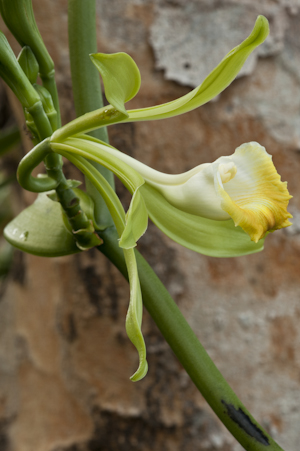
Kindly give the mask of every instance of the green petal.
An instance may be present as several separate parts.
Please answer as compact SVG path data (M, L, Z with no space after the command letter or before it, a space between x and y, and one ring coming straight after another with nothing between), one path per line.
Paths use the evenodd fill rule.
M252 242L249 236L239 227L235 227L233 220L217 221L196 216L182 211L171 205L167 201L158 191L146 184L139 189L145 201L150 218L162 231L172 239L182 245L190 249L205 255L216 257L233 257L245 255L257 252L263 250L263 239L256 243Z
M258 45L262 44L268 35L269 31L269 27L267 19L263 16L258 16L252 32L247 39L243 41L240 45L231 50L214 70L207 77L202 84L186 95L168 103L147 108L131 110L128 111L129 117L126 122L134 121L162 119L178 115L192 110L208 102L222 92L236 77L246 60L252 52Z
M4 231L4 235L8 242L18 249L35 255L47 257L54 257L67 255L76 253L80 251L76 245L76 242L71 232L65 227L62 215L62 210L60 204L49 199L46 193L40 193L33 204L24 210L5 227Z
M98 53L90 55L90 58L101 74L103 80L106 97L110 104L114 106L119 111L128 116L124 104L135 96L139 90L141 81L139 69L134 61L128 54L120 52L121 53L107 54Z
M145 232L147 228L148 224L148 214L146 206L142 196L139 189L135 191L133 196L128 210L126 214L126 225L119 242L120 247L127 249L131 248L136 246L138 240Z
M143 378L146 374L148 370L148 366L146 358L146 348L143 336L141 330L143 305L136 261L134 251L133 249L125 250L124 248L124 254L129 276L130 288L130 301L126 319L126 331L129 338L138 351L139 357L139 366L136 372L129 378L133 381L137 381Z

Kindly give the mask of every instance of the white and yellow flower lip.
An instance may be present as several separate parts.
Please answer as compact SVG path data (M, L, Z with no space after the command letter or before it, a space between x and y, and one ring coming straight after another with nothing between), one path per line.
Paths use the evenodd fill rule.
M291 196L287 189L287 183L282 181L272 161L272 157L267 153L265 148L256 142L251 142L243 144L237 148L232 156L228 157L222 157L213 163L214 169L214 178L216 191L221 201L221 207L233 219L236 226L240 226L250 237L252 241L257 242L269 232L292 225L289 220L293 216L286 210Z

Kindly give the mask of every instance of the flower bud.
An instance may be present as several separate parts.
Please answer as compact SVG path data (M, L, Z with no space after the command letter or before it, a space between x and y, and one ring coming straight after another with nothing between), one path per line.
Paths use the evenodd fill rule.
M39 71L39 66L37 61L30 47L26 46L24 47L23 47L17 59L22 69L29 80L31 84L37 83L36 82Z

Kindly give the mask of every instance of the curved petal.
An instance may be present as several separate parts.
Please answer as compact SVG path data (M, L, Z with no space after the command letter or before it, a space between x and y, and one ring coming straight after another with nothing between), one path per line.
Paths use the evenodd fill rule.
M291 197L287 189L287 183L282 181L276 170L271 157L262 146L254 142L244 144L237 148L235 152L230 158L236 169L236 174L227 182L222 181L218 163L226 158L219 159L214 164L216 190L220 197L222 209L230 215L236 224L243 228L249 235L254 242L256 242L265 236L268 231L273 231L291 225L288 219L293 216L286 210Z
M130 285L130 302L126 317L126 331L129 338L138 351L139 357L139 366L135 373L129 378L133 381L139 381L145 376L148 370L148 366L146 358L146 348L141 329L142 321L142 315L143 305L137 266L134 251L133 249L124 250L124 255L127 267Z

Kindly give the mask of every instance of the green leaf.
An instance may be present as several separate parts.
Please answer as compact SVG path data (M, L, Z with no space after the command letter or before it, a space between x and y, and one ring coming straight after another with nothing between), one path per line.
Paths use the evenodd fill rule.
M131 57L127 53L119 52L121 53L107 54L98 53L89 55L92 61L99 71L103 80L106 98L110 104L114 106L117 110L128 116L124 104L135 96L139 90L141 81L139 69Z
M146 374L148 370L148 366L146 358L146 348L143 336L141 330L143 306L139 279L136 261L134 251L133 249L124 250L124 254L128 272L130 285L130 301L126 319L126 331L129 338L136 348L139 355L139 366L136 372L129 378L133 381L141 380Z
M51 257L63 256L80 252L72 233L68 231L64 224L62 214L62 210L60 204L49 199L46 193L40 193L33 204L24 210L5 227L4 231L4 235L8 242L18 249L38 256Z
M219 64L207 77L202 84L186 95L178 99L164 104L142 109L128 110L129 118L124 120L127 122L136 121L153 120L167 118L182 114L192 110L208 102L222 92L236 77L246 60L256 47L264 42L269 32L269 27L267 19L263 16L258 16L254 27L251 33L246 40L229 52Z
M216 257L236 257L262 251L264 239L255 244L246 233L239 227L235 227L233 220L219 221L204 218L183 212L170 204L158 191L146 184L139 188L146 204L149 216L156 226L172 239L182 245L190 249L205 255Z
M131 201L129 208L126 214L126 223L125 228L120 239L119 244L123 249L128 249L136 246L138 240L145 232L147 228L148 224L148 214L146 206L142 196L139 189L137 189L134 194Z

